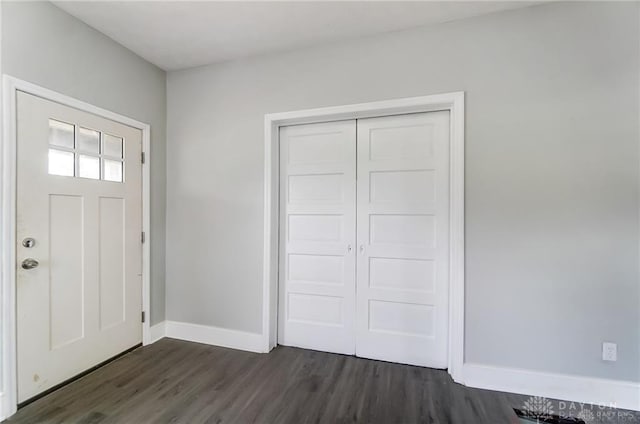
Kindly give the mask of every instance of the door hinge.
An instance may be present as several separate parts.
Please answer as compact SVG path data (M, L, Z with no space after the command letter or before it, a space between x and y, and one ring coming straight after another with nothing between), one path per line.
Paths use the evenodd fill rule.
M145 164L145 152L141 152L141 163L144 164Z
M144 323L145 323L146 319L146 316L145 311L142 311L141 316L141 322Z
M145 243L146 238L144 230L142 233L141 231L141 243Z

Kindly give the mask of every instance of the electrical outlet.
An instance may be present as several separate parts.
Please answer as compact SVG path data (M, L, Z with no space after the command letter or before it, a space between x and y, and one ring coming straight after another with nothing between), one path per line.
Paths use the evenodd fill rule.
M608 342L603 342L602 347L602 359L605 361L617 361L617 344Z

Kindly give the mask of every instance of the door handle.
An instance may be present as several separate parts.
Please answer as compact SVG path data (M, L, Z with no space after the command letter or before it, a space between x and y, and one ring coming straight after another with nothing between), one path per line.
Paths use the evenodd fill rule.
M21 266L23 269L27 270L35 268L39 265L39 262L36 260L32 258L27 258L22 261Z
M35 239L28 237L29 238L25 238L22 242L22 245L26 248L31 248L35 246Z

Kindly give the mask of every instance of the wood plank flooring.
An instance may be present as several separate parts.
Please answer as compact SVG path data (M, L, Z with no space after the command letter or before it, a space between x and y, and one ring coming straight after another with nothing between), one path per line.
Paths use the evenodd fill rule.
M522 407L523 396L468 388L454 383L445 371L402 365L287 347L278 347L269 354L258 354L169 339L164 339L154 344L138 349L18 411L6 424L23 423L80 423L84 424L123 423L295 423L411 423L514 424L519 422L511 407ZM635 415L629 415L630 419L623 421L605 421L613 423L640 423Z

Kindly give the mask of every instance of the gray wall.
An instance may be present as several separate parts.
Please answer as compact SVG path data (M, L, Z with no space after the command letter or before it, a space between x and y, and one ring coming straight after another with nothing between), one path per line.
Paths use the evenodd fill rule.
M165 320L165 267L166 145L166 75L164 71L147 62L105 36L47 2L2 2L2 72L82 100L95 105L144 122L151 125L151 152L152 156L151 173L151 299L152 305L151 322L156 323Z
M167 319L260 333L261 329L263 218L263 118L266 113L464 90L467 94L466 121L466 361L485 364L616 379L640 381L639 338L640 303L638 250L639 24L637 3L556 3L305 50L168 73L167 256ZM618 342L618 362L601 362L601 341Z

